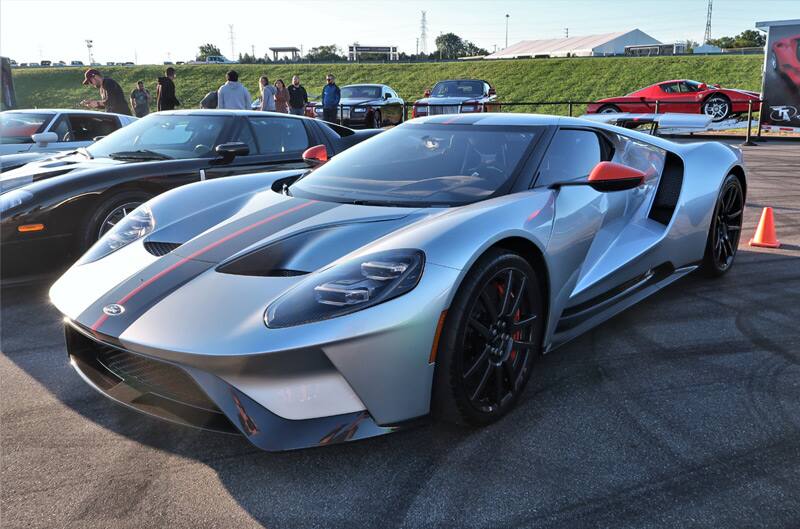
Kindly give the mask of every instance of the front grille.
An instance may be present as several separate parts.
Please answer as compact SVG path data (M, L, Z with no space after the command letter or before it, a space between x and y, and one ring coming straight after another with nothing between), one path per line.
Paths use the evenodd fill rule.
M446 105L438 105L432 104L428 106L429 115L457 114L460 112L460 105L456 104Z
M143 244L146 250L153 255L157 256L161 256L165 255L169 253L175 249L181 246L181 243L166 242L152 241L147 241Z
M213 411L219 411L216 406L197 385L193 379L181 369L170 364L154 360L95 342L96 359L99 363L125 383L143 392L151 393L192 406Z

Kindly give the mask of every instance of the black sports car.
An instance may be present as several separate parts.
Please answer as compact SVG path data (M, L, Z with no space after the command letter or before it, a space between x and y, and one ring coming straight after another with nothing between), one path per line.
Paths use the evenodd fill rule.
M53 272L70 263L136 206L167 190L193 182L247 173L305 168L336 154L380 131L356 131L304 117L262 112L215 110L161 112L145 117L83 149L27 164L17 169L0 174L0 236L2 240L0 271L4 280ZM314 156L304 157L304 151L316 146Z
M397 125L403 122L405 118L404 102L390 86L379 84L355 84L342 87L340 105L337 115L343 125L360 128L380 128L387 125ZM323 115L321 102L312 107L314 116L321 119Z

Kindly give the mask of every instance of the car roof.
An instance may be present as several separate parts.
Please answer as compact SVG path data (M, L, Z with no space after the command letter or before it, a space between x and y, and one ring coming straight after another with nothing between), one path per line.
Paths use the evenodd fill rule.
M228 116L232 115L239 116L263 116L269 114L291 119L313 119L308 117L282 113L272 112L268 112L257 110L244 110L222 109L187 109L183 110L177 110L163 111L149 114L149 116L156 115L186 115L209 116Z
M482 79L476 78L457 78L453 79L445 79L437 81L436 84L438 84L442 82L465 81L473 81L484 82L488 84L491 84L487 81Z
M441 124L455 124L485 126L509 125L512 126L529 126L558 125L563 118L559 116L536 114L514 113L477 113L445 114L416 118L408 123Z
M110 114L120 116L120 114L80 109L38 109L18 109L3 111L7 113L28 113L49 114L53 115L63 113L93 115L108 115Z
M342 87L343 88L351 87L356 86L361 86L382 87L388 87L388 85L375 83L355 83L353 84L349 84Z

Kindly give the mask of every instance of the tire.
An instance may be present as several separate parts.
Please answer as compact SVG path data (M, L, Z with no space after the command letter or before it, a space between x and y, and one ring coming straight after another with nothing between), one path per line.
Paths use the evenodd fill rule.
M492 249L479 259L462 283L448 311L437 354L432 401L432 413L444 421L460 424L485 425L500 419L515 406L529 379L534 361L541 354L544 306L538 275L528 262L519 255L506 250ZM506 303L505 317L492 317L491 306L497 312ZM512 273L510 295L506 296L509 273ZM513 321L523 325L515 330Z
M744 193L739 179L734 174L729 174L723 184L716 202L709 230L705 252L700 269L709 277L719 277L728 272L734 263L741 234L744 203Z
M125 191L111 195L102 201L85 224L81 237L82 251L86 250L99 239L101 235L110 229L109 221L115 223L122 219L121 213L130 211L150 199L153 195L138 191Z
M612 113L621 113L621 109L617 106L612 104L607 104L602 106L601 106L598 111L599 114Z
M713 122L720 122L728 118L731 113L731 103L729 99L722 95L712 95L702 104L702 112L707 115L711 116Z
M382 116L380 111L376 110L373 114L373 120L372 127L373 129L377 129L381 128L382 122Z

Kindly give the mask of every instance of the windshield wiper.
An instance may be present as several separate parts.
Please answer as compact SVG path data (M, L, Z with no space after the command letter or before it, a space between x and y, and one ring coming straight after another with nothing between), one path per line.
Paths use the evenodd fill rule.
M108 157L112 159L127 160L169 160L173 157L158 152L146 149L139 149L141 150L127 151L121 151L109 154Z

